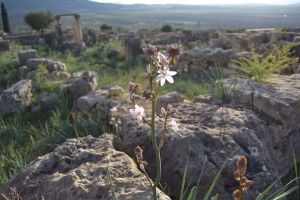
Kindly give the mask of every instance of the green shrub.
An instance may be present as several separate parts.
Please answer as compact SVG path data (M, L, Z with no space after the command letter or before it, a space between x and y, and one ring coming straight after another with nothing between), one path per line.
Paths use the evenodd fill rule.
M4 90L15 83L20 80L20 78L18 68L17 53L20 49L20 46L15 44L12 44L11 46L11 50L10 52L2 53L0 55L0 93L3 89Z
M172 26L168 25L164 25L161 29L161 32L172 32L173 30Z
M112 30L112 26L110 26L106 24L102 24L100 27L101 31L110 30Z
M249 58L242 58L239 60L234 62L235 65L240 71L256 81L260 82L264 82L268 76L274 73L278 73L285 67L290 64L297 62L297 58L291 56L292 54L291 49L297 44L293 43L290 43L280 48L276 48L272 49L270 53L266 54L268 55L264 57L262 57L256 53L252 53L254 54L252 58L248 59Z
M31 12L24 16L24 22L28 25L33 29L37 31L40 31L49 27L50 25L54 20L54 18L51 12Z

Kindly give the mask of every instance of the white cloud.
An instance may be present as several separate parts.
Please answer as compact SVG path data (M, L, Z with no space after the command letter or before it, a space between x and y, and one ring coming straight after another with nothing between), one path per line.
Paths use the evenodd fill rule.
M90 0L93 1L105 3L110 3L129 4L136 4L140 3L145 4L184 4L199 5L218 4L261 4L288 4L299 3L300 1L300 0L209 0L211 1L203 0L163 0L165 1L159 0L147 0L149 1L143 0Z

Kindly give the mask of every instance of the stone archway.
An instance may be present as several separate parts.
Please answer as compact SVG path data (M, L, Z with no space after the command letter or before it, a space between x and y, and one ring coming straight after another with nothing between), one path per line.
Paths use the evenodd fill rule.
M70 14L66 14L56 15L55 17L56 23L55 27L55 31L58 36L62 36L63 34L62 28L61 17L69 16L73 16L74 17L74 21L72 25L72 29L73 33L72 42L79 44L82 44L83 39L82 32L80 24L80 16L81 15L72 13Z

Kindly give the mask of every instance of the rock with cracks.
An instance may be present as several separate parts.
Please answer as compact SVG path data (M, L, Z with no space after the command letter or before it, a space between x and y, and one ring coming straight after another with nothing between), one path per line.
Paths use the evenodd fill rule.
M183 104L173 104L178 110L175 120L179 126L179 131L168 130L166 133L162 134L162 123L158 121L159 126L157 139L164 137L164 144L161 151L162 163L162 179L161 184L170 190L172 195L177 196L179 192L186 162L189 159L188 167L190 184L195 185L207 158L206 164L204 168L204 172L200 182L198 195L197 199L202 199L212 183L215 176L225 162L227 162L213 194L219 193L219 200L227 200L232 198L232 192L238 188L238 184L234 181L233 173L235 169L238 156L243 155L247 157L249 161L247 176L250 180L254 181L254 185L247 192L247 199L253 199L279 176L281 172L288 173L289 165L292 160L292 156L283 157L283 152L277 150L273 145L272 132L267 121L262 119L251 110L231 107L224 107L203 103L187 103ZM119 129L119 133L123 139L124 150L129 154L133 156L135 146L141 146L144 150L144 158L149 164L146 168L152 178L155 178L156 170L155 158L150 138L150 127L146 124L141 125L131 118L129 112L130 106L124 104L117 107L118 113L117 120L121 121ZM150 120L149 106L144 106L147 112L146 118ZM143 106L143 101L138 103Z
M23 50L18 53L18 55L19 61L21 65L25 65L27 61L28 60L34 58L38 58L38 55L37 50L33 49L28 49L30 50Z
M95 72L90 71L86 71L78 74L76 77L72 82L65 86L65 90L70 99L74 101L75 100L84 95L92 91L95 91L97 87L98 83L97 82L97 73Z
M300 122L299 118L300 112L300 74L295 74L290 76L274 76L268 80L269 84L263 84L259 83L249 80L241 79L238 81L233 100L238 103L246 104L261 112L273 120L283 125L291 130L300 130ZM230 80L225 80L226 85L229 85Z
M30 80L22 80L20 81L4 91L0 96L0 116L22 112L23 112L31 105L32 101L32 94L31 92L32 88L32 84Z
M113 135L103 135L98 138L89 136L84 138L70 139L63 144L57 147L53 152L39 158L35 161L31 163L8 183L5 190L0 191L2 193L10 192L9 187L14 188L24 200L44 199L49 200L65 200L69 199L84 200L92 200L96 199L105 200L117 198L121 200L143 199L147 200L152 198L152 190L145 175L138 170L134 161L127 155L114 149L113 144ZM158 190L159 200L169 200L170 198Z
M102 90L100 89L94 92L91 92L77 99L74 104L74 110L80 111L83 112L97 112L103 120L104 119L108 119L109 113L110 113L110 109L119 104L119 102L110 98L109 97L109 92L106 90Z

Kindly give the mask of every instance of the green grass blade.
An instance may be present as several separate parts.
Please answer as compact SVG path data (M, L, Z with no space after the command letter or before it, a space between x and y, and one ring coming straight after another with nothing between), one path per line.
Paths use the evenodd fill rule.
M295 177L299 177L298 173L298 169L296 155L293 147L292 146L293 156L293 160L295 175ZM296 179L296 183L298 187L297 193L296 196L298 200L300 197L300 193L299 189L300 185L299 183L299 179Z
M299 178L296 178L292 180L288 183L279 189L269 197L265 200L274 200L274 198L275 198L282 194L287 190L289 186L295 182L297 182L295 181Z
M223 164L221 168L218 172L211 185L203 200L208 200L214 188L217 183L218 179L220 178L221 174L225 167L227 163L227 159Z
M190 192L188 197L187 200L196 200L197 188L194 186L191 190L191 192Z
M183 200L184 196L184 193L186 182L188 170L189 156L188 157L184 170L184 171L181 187L180 196L180 200Z
M200 176L198 177L197 184L196 189L197 187L196 193L196 197L197 195L199 186L201 179L203 175L207 160L207 154L205 157L204 163L201 170Z
M257 200L263 200L263 199L271 190L276 183L276 182L280 180L281 179L278 179L275 181L270 185L261 193L259 195L256 199Z
M278 196L271 200L280 200L291 194L298 189L298 186L296 186L292 188Z

